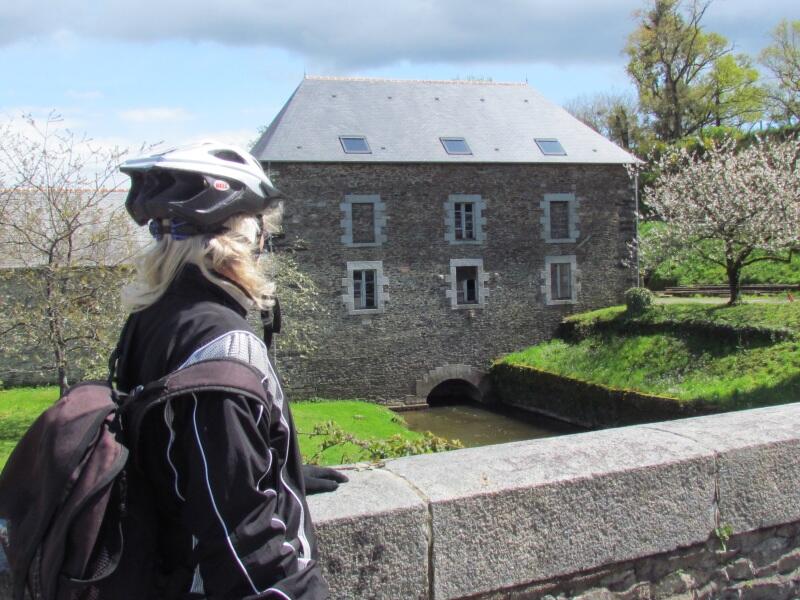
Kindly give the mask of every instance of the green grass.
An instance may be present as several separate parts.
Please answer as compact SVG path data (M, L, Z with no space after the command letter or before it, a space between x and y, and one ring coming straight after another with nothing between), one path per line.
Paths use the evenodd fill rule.
M629 320L636 322L653 324L688 321L704 322L737 327L756 327L779 330L791 330L800 333L800 301L790 302L783 300L782 302L768 303L751 302L732 306L721 304L708 304L687 302L681 303L658 304L642 315ZM624 306L616 306L571 316L567 320L589 325L597 322L617 320L627 320Z
M685 286L709 284L727 284L727 276L724 268L692 256L682 256L666 260L654 271L648 283L651 289L659 290L669 286ZM800 255L794 255L791 262L760 261L744 267L741 274L741 284L800 284ZM659 223L644 222L639 225L639 236L645 241L651 229L664 225ZM753 256L759 256L757 251Z
M58 398L58 387L18 388L7 390L0 390L0 469L4 466L9 456L19 439L38 416Z
M716 336L675 332L674 327L664 331L639 335L625 334L625 326L640 323L673 325L677 322L691 321L740 327L758 327L800 333L800 303L780 305L746 304L732 307L696 304L673 304L653 307L640 317L627 318L622 307L614 307L570 317L588 329L589 333L573 343L558 339L505 356L502 362L531 366L573 378L614 387L673 397L686 402L705 400L729 409L800 401L800 337L775 343L741 341L734 344ZM597 323L616 321L619 326L612 331L592 331Z
M383 407L375 404L354 400L324 400L311 402L292 402L292 411L303 457L308 461L318 453L323 438L311 435L315 425L321 425L328 421L333 421L336 426L362 440L386 439L399 434L403 439L414 440L422 438L422 434L408 430L402 417ZM366 458L367 452L353 444L349 443L324 450L319 464L327 465L358 461Z
M292 411L303 457L307 460L316 455L322 442L322 437L310 435L315 425L333 421L336 426L360 439L387 439L395 435L410 440L421 439L422 434L408 430L402 418L384 407L365 402L340 400L336 401L292 402ZM0 391L0 469L4 466L16 443L35 419L58 398L58 387L42 387L38 388L16 388ZM326 449L318 463L329 465L366 459L366 452L351 443Z

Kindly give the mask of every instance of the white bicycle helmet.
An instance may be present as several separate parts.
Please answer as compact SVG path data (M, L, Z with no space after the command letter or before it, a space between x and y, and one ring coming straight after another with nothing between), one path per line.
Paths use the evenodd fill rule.
M168 220L171 233L185 236L218 231L226 220L237 214L260 214L282 195L267 177L258 161L247 152L236 147L210 142L205 142L173 149L147 157L128 160L120 166L120 170L131 177L131 187L126 200L126 209L137 224L144 225L150 220L160 228L163 220Z

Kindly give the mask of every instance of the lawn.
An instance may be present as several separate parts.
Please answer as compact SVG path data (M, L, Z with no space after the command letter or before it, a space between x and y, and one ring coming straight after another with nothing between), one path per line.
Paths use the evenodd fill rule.
M361 440L388 440L394 437L411 442L424 440L424 436L407 428L401 416L380 405L356 400L323 400L292 403L292 411L303 457L307 461L313 460L325 465L355 462L369 458L367 451L352 443L346 443L327 449L319 455L319 450L326 436L314 435L314 426L324 426L326 422L333 422L337 428Z
M583 332L573 340L557 339L505 356L502 362L530 366L578 380L672 397L685 402L704 400L718 405L723 409L734 409L796 401L800 401L800 303L744 304L733 307L697 304L675 304L655 306L639 317L628 317L623 307L614 307L574 316L568 319L583 326ZM696 329L688 330L688 324L709 324L751 331L755 329L775 331L779 335L772 342L767 335L752 340L746 335L732 342L730 337L703 334ZM636 325L649 325L652 329L642 333Z
M715 302L673 301L656 305L642 315L631 318L627 317L625 306L616 306L570 316L566 320L590 325L596 323L617 320L635 323L660 324L687 322L700 322L737 327L757 327L781 331L790 330L800 334L800 301L789 302L784 298L768 303L762 303L754 300L733 306Z
M319 450L326 436L313 434L315 426L333 422L338 430L362 440L388 440L395 439L418 443L424 442L425 435L408 430L401 416L381 406L365 402L351 400L323 401L292 402L292 410L304 460L313 460L326 465L364 460L369 457L368 452L355 444L347 443L332 447L319 454ZM8 457L19 439L40 413L53 403L58 396L58 387L40 387L36 388L17 388L0 391L0 468L5 465Z

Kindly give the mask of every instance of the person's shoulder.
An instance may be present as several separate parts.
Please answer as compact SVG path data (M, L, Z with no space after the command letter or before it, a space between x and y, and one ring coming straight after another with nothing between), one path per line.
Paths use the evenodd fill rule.
M194 304L191 311L191 319L196 323L201 324L205 324L210 331L208 335L221 335L228 332L235 331L245 331L253 333L252 328L245 318L237 311L232 308L214 301L201 301Z
M180 366L184 367L202 360L229 358L245 362L258 369L262 374L267 375L270 371L267 349L262 339L255 334L246 319L237 312L226 307L211 303L200 303L194 310L195 328L200 323L204 324L202 328L202 335L195 337L191 353Z

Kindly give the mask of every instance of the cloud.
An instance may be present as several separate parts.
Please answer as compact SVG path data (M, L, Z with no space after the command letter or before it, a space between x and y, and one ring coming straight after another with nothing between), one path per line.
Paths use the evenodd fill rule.
M555 64L619 62L624 44L635 23L631 13L645 5L645 0L493 0L387 0L377 3L372 0L297 0L290 2L274 0L175 0L168 2L140 0L133 11L129 2L110 0L100 3L87 3L81 0L34 0L23 3L5 2L0 9L0 45L44 37L57 38L88 37L141 42L172 40L209 41L232 46L256 46L283 49L301 56L313 65L336 69L372 68L401 63L545 62ZM705 26L730 38L743 51L754 52L767 43L767 35L781 17L800 18L800 4L795 0L769 0L769 9L750 0L715 0L707 10Z
M168 121L185 120L190 118L190 114L182 108L158 107L152 107L150 108L141 108L125 110L119 112L119 116L122 120L138 123L148 123L158 121Z

